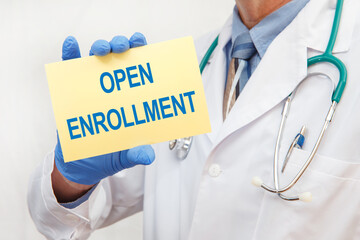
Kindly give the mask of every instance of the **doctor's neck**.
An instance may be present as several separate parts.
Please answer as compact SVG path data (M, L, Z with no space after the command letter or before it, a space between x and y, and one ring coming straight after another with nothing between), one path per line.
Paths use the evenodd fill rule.
M245 26L249 29L253 27L263 19L267 16L281 7L287 3L291 1L292 0L236 0L236 3L239 14Z

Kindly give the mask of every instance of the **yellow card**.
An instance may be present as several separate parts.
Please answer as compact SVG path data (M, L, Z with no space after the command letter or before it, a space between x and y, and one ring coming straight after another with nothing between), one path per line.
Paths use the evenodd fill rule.
M183 38L132 49L120 54L110 54L104 57L93 56L49 64L45 66L58 131L65 161L67 162L127 149L140 145L150 144L206 133L211 131L205 96L192 37Z

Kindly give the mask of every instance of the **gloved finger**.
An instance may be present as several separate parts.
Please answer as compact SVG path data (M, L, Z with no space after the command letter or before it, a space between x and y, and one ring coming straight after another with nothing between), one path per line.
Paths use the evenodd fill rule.
M121 53L129 49L130 48L130 44L128 39L124 36L115 36L110 42L111 50L112 52L117 53Z
M133 166L140 164L143 165L148 165L152 163L154 161L155 157L155 153L151 145L142 145L144 146L140 146L129 149L126 154L126 158L127 162Z
M135 33L134 33L131 37L129 41L130 43L130 48L131 48L147 45L147 42L145 36L141 33L137 32Z
M110 53L111 48L109 42L105 40L96 40L91 47L90 54L90 55L93 54L97 56L104 56Z
M64 41L62 48L62 58L63 60L67 60L81 57L80 52L79 46L77 40L72 36L68 36Z

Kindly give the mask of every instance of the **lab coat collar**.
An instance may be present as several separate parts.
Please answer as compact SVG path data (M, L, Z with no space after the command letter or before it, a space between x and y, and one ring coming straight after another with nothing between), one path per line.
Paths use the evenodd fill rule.
M320 52L324 52L327 46L329 39L333 22L337 1L321 0L311 0L305 8L301 17L305 24L302 30L301 36L304 38L304 42L307 47ZM358 0L344 0L343 11L341 17L341 21L336 43L334 47L333 53L348 52L350 46L353 33L356 16L358 13L358 8L354 5L358 5Z
M324 52L326 47L330 33L335 9L331 6L327 0L311 0L298 15L290 25L272 42L262 60L246 85L221 128L214 144L214 148L229 135L254 121L282 102L299 84L303 80L307 74L307 56L309 48ZM337 42L334 49L335 53L348 51L354 23L353 21L355 12L350 3L358 0L346 0L344 4L342 23ZM217 116L222 116L219 112ZM279 112L279 122L281 117ZM216 101L222 102L222 99Z

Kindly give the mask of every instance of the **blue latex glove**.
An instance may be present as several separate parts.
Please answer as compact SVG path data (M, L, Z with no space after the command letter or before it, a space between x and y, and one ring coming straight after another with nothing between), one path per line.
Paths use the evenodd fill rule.
M55 149L55 163L61 174L69 180L81 184L91 185L97 183L104 178L112 175L124 169L132 167L139 164L148 165L154 161L155 157L155 153L150 145L139 146L131 149L122 151L84 159L66 163L64 161L59 138ZM95 41L90 50L90 55L94 55L103 56L111 52L120 53L125 51L132 47L136 47L146 45L146 38L140 33L135 33L129 40L123 36L115 36L110 43L104 40L99 40ZM79 46L75 38L70 35L64 42L62 52L62 59L67 60L81 57Z

